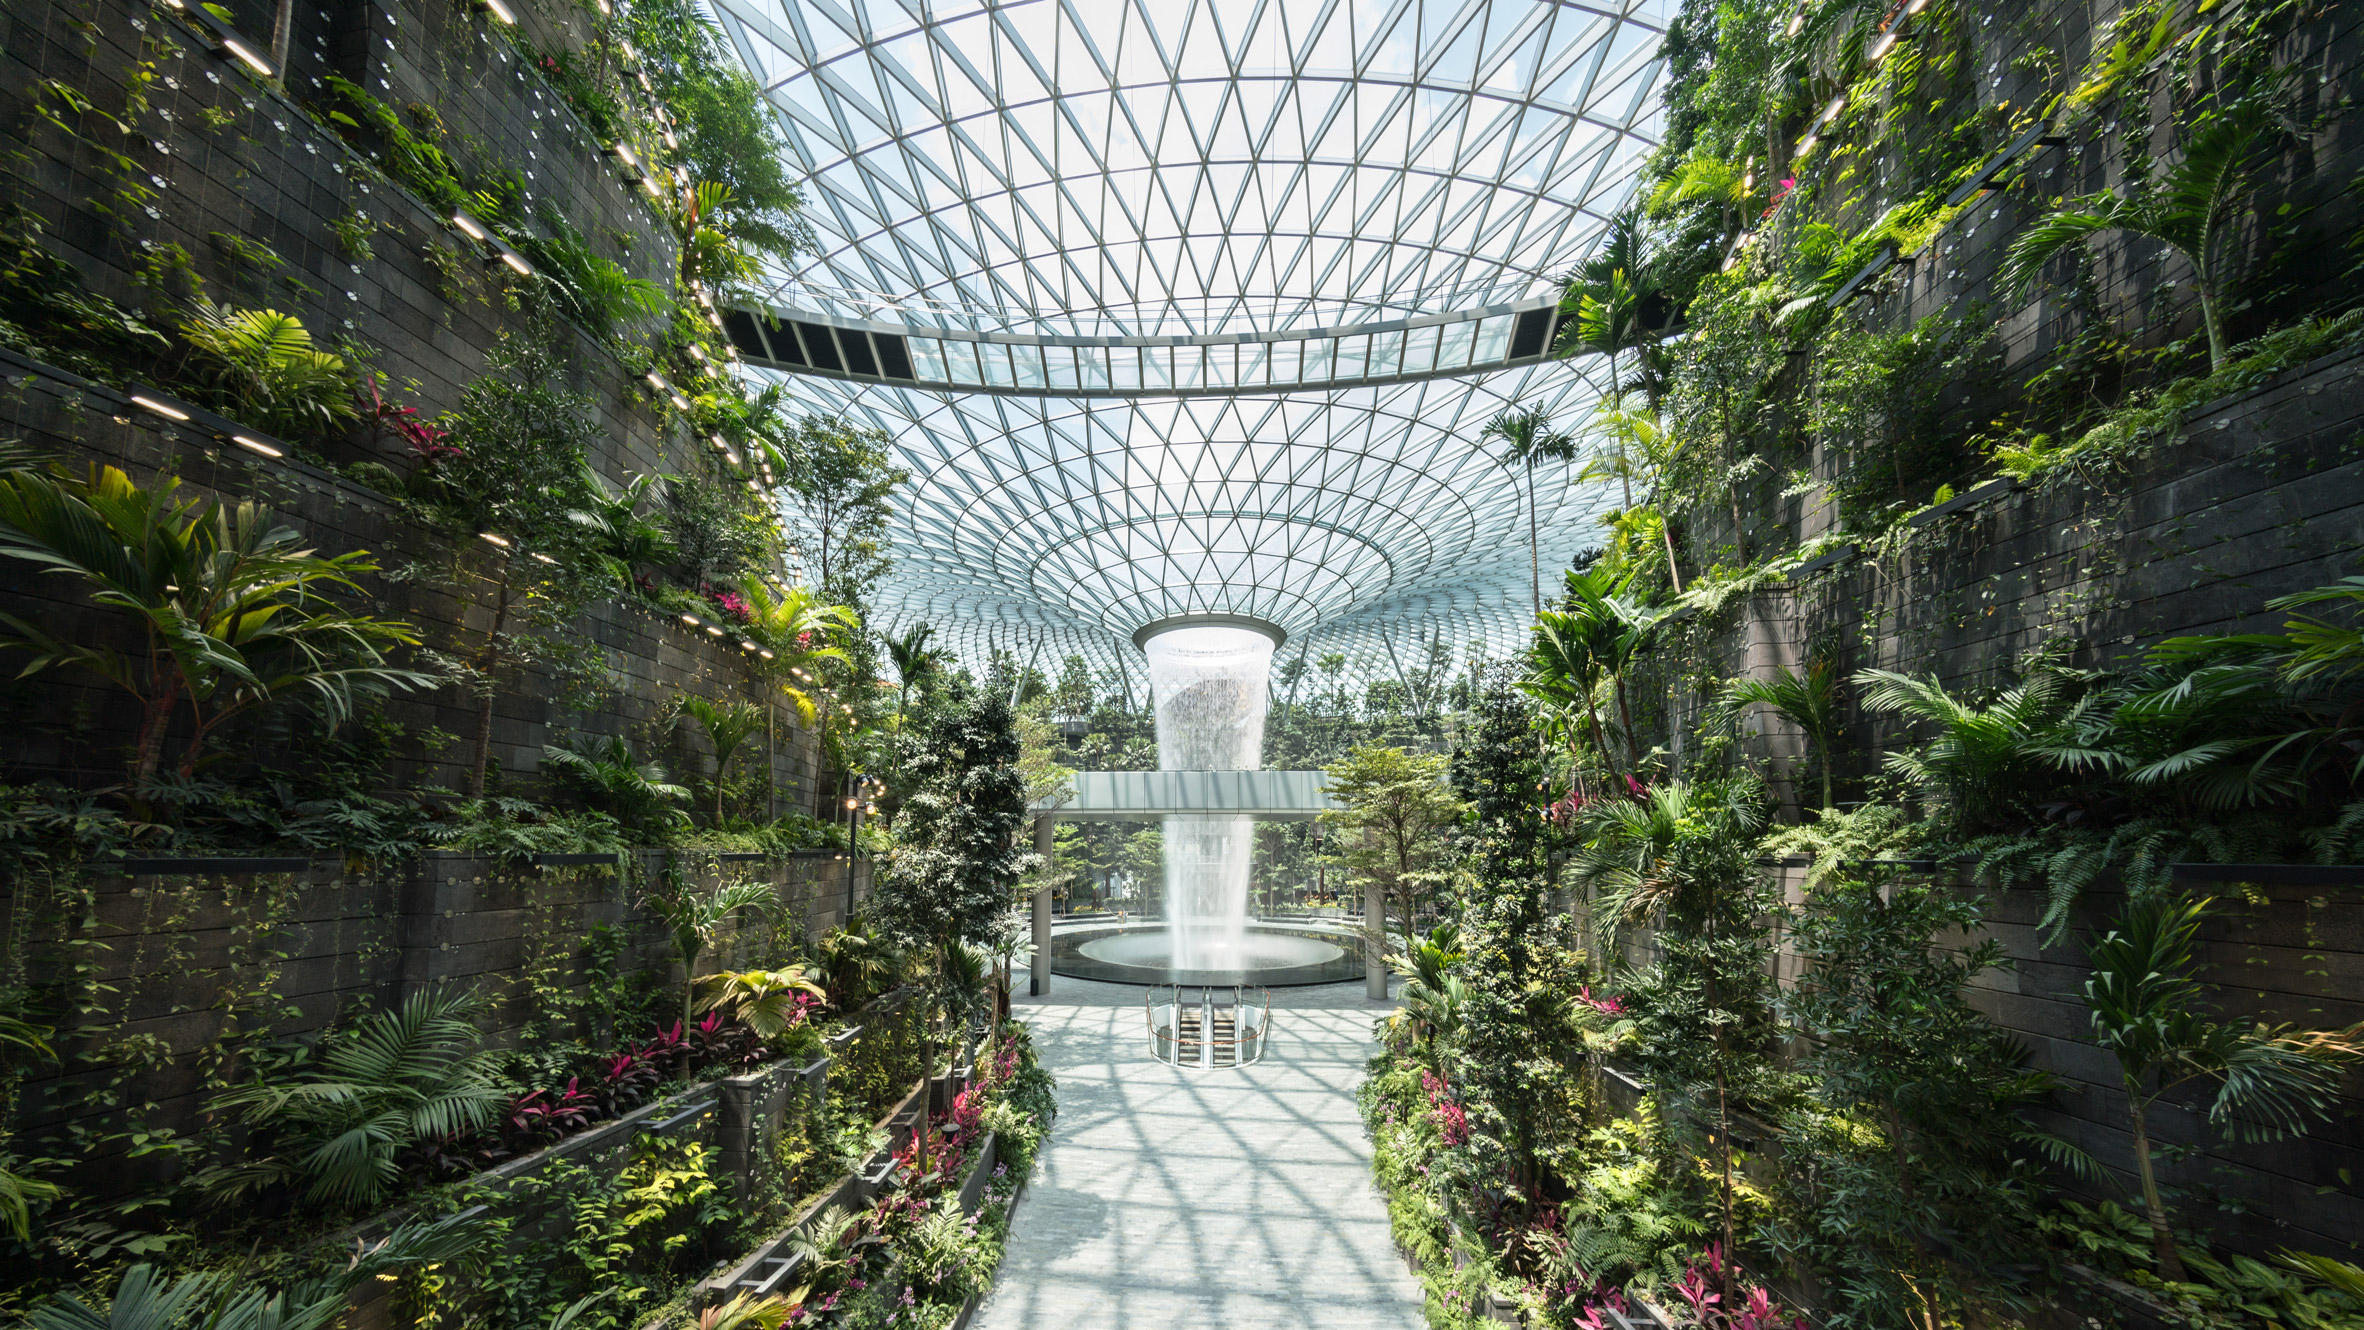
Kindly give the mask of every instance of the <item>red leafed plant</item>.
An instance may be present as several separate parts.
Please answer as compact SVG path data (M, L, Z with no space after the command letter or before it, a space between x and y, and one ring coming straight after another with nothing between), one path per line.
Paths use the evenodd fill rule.
M1446 1146L1455 1147L1466 1144L1470 1137L1465 1108L1451 1097L1450 1086L1444 1079L1424 1070L1421 1074L1422 1083L1437 1119L1441 1138Z
M1783 1311L1762 1286L1748 1285L1732 1288L1733 1301L1727 1304L1722 1291L1728 1280L1720 1244L1710 1244L1699 1259L1691 1263L1674 1289L1691 1318L1687 1324L1707 1330L1807 1330L1805 1317ZM1741 1273L1736 1264L1729 1273L1729 1282L1739 1286Z
M390 434L403 439L417 456L430 463L460 456L465 449L450 440L450 432L429 422L415 406L396 406L381 395L377 374L366 375L362 415L376 438L381 439Z
M513 1100L505 1112L504 1121L512 1136L522 1143L535 1143L551 1141L587 1128L598 1110L597 1099L580 1088L580 1077L570 1077L564 1089L553 1095L545 1089L534 1090Z

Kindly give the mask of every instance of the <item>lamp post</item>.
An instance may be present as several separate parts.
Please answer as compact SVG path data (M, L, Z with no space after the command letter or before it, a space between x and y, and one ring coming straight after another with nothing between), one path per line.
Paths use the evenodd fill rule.
M861 820L865 807L866 788L871 784L871 778L861 773L849 773L848 794L843 801L849 816L848 849L848 871L844 912L844 923L850 926L854 918L859 847L858 837Z

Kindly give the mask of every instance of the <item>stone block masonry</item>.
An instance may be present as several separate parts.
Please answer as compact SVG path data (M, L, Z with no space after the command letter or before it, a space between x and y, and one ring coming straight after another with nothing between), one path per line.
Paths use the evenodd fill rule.
M1843 677L1868 666L1936 676L1956 691L2000 685L2039 647L2085 668L2121 664L2168 636L2277 630L2284 616L2263 609L2268 599L2335 581L2364 566L2364 352L2345 352L2293 369L2246 393L2197 408L2123 475L2090 484L2004 490L1919 528L1885 556L1841 561L1735 603L1705 630L1698 649L1710 665L1696 676L1669 658L1653 667L1662 686L1635 690L1667 697L1669 733L1689 732L1727 678L1762 677L1826 651ZM2094 1043L2084 1005L2083 940L2105 926L2121 899L2097 890L2078 906L2067 941L2046 947L2037 933L2042 886L1984 892L1990 927L2013 965L1984 979L1972 998L2001 1028L2028 1043L2032 1066L2060 1077L2064 1088L2037 1119L2121 1174L2132 1168L2116 1063ZM2160 1139L2196 1152L2164 1167L2170 1184L2221 1196L2231 1210L2207 1218L2239 1250L2343 1250L2364 1220L2353 1179L2364 1166L2364 1100L2349 1094L2335 1117L2297 1141L2261 1146L2227 1140L2186 1108L2162 1105ZM2229 1018L2336 1027L2364 1018L2364 891L2267 887L2227 901L2206 932L2208 972ZM1742 747L1760 767L1781 775L1800 750L1799 735L1770 714L1748 715ZM1855 716L1841 771L1866 776L1903 736L1890 721ZM1649 964L1655 945L1645 932L1628 940L1627 964ZM1797 958L1782 953L1772 961L1785 983L1797 979ZM1814 800L1780 786L1790 816ZM2121 1200L2126 1190L2082 1189Z
M142 5L96 0L85 4L17 7L0 14L0 117L18 148L0 162L0 186L42 220L49 249L74 263L95 289L136 309L148 307L150 266L178 245L215 299L295 312L322 343L352 342L392 395L431 416L454 405L492 347L520 325L503 296L504 270L473 249L438 210L408 192L303 108L330 109L323 76L345 75L400 113L436 122L464 180L511 172L523 183L528 210L573 226L593 251L669 288L676 248L669 226L524 58L488 30L493 20L448 0L335 0L327 8L297 1L295 55L283 92L215 54L200 33ZM611 481L631 472L696 471L704 456L696 441L666 438L632 370L593 336L566 331L570 387L597 400L605 443L594 464ZM29 100L48 79L79 90L103 111L119 113L136 93L149 106L121 147L137 164L130 181L154 193L148 206L126 212L110 202L121 179L91 152L43 124ZM414 462L397 440L354 437L330 461L376 460L404 473ZM334 228L358 221L368 226L370 256L357 256ZM324 28L354 35L336 62L317 57ZM260 266L225 249L225 238L270 246ZM536 39L563 50L569 35L555 30Z
M871 865L819 851L759 860L720 859L698 851L634 851L624 863L538 868L469 855L430 853L407 864L362 869L322 860L296 872L258 872L228 860L221 870L25 876L0 883L0 935L21 948L42 1007L88 1013L56 1040L60 1057L23 1082L15 1136L78 1162L72 1184L84 1196L117 1196L164 1179L175 1166L169 1151L132 1158L127 1129L192 1138L212 1124L206 1105L263 1043L317 1032L364 1009L389 1010L420 990L458 987L486 1003L482 1024L491 1047L528 1048L579 1040L597 1049L648 1037L649 1029L616 1029L594 988L587 951L603 932L616 938L613 976L647 975L663 994L680 992L679 963L645 892L669 870L702 889L728 879L769 882L777 905L766 915L746 915L701 962L701 974L746 963L785 939L818 936L843 924L848 903L867 898ZM775 1126L793 1085L784 1079L743 1097Z
M78 463L117 465L141 482L177 474L191 497L251 498L278 512L324 554L368 549L387 574L364 582L379 614L423 626L432 644L445 645L483 626L432 575L455 560L499 557L490 550L457 549L413 524L391 500L364 486L289 458L265 459L133 408L120 394L0 355L0 436ZM622 602L602 602L589 609L573 635L597 645L611 687L573 690L547 666L530 666L495 695L494 759L503 773L527 778L540 770L544 745L565 743L571 734L627 734L679 776L704 776L712 771L712 748L697 727L673 722L677 696L742 697L758 691L743 650L658 612ZM62 674L0 686L0 716L15 722L9 755L21 779L48 777L78 786L117 777L114 756L129 743L135 718L118 693ZM396 779L411 786L465 788L467 750L476 733L476 699L458 687L390 696L385 712L404 732ZM69 635L131 648L121 624L85 604L79 587L65 578L17 577L0 585L0 604ZM821 795L819 735L801 725L793 708L775 699L775 721L746 751L768 755L780 809L814 810ZM761 769L762 756L744 756L736 770Z

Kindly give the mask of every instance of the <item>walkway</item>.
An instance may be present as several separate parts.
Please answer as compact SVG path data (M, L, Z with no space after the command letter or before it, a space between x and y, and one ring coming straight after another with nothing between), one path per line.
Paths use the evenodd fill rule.
M1360 983L1274 991L1275 1035L1267 1059L1247 1068L1191 1071L1160 1064L1149 1055L1140 988L1058 977L1048 998L1019 998L1017 1015L1031 1024L1045 1063L1058 1078L1059 1120L1021 1202L1005 1260L973 1325L988 1330L1410 1330L1423 1324L1419 1288L1390 1240L1384 1205L1368 1179L1368 1150L1353 1095L1372 1051L1371 1021L1387 1008L1363 997Z

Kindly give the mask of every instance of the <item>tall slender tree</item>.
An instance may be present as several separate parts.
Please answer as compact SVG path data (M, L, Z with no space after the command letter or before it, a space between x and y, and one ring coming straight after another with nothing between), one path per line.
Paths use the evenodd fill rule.
M1546 908L1551 878L1543 803L1544 770L1533 735L1535 712L1505 669L1486 679L1476 703L1472 732L1451 763L1454 789L1470 809L1456 836L1459 928L1464 954L1458 970L1465 986L1461 1037L1452 1050L1451 1071L1465 1098L1482 1182L1524 1198L1537 1183L1537 1147L1555 1096L1548 1083L1549 1058L1541 1055L1565 1022L1545 973L1556 953Z
M1539 459L1573 460L1578 448L1574 436L1551 429L1548 413L1540 408L1507 408L1490 419L1481 431L1481 441L1500 441L1506 461L1522 464L1525 468L1530 536L1531 585L1534 610L1541 610L1539 562L1538 498L1535 488L1535 466Z
M930 958L928 1036L923 1075L933 1075L935 1010L948 1002L956 954L963 947L990 947L1020 881L1040 867L1042 857L1021 846L1029 810L1021 740L1008 699L997 689L976 690L956 679L924 735L906 745L909 789L896 823L898 843L881 872L876 917L899 941ZM932 1149L923 1130L919 1159L924 1171Z

